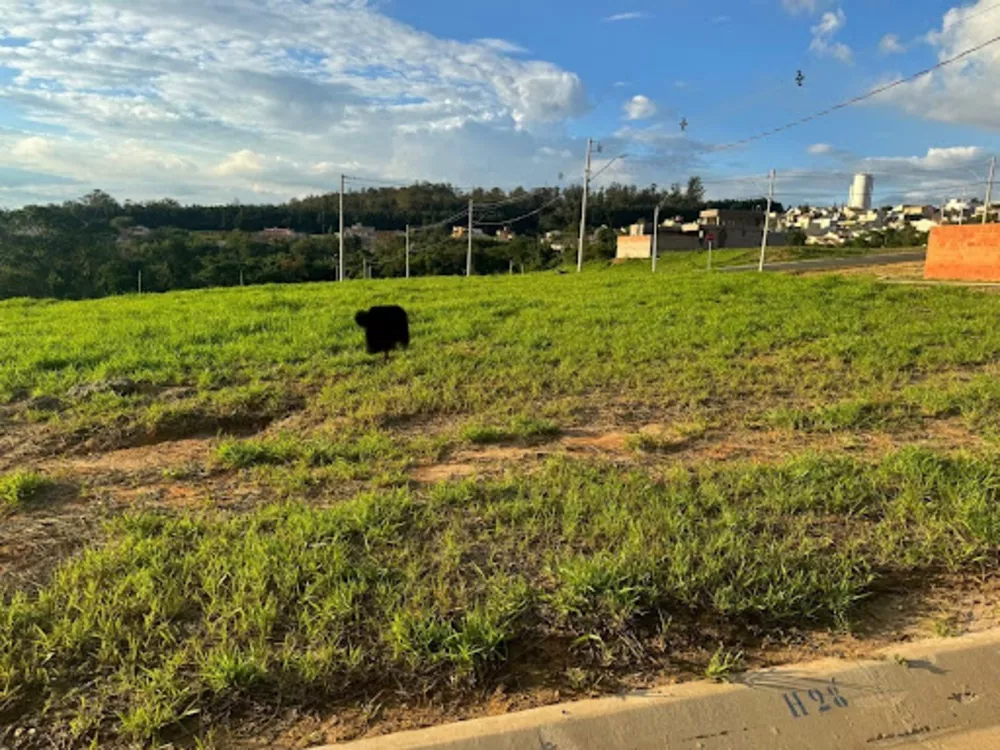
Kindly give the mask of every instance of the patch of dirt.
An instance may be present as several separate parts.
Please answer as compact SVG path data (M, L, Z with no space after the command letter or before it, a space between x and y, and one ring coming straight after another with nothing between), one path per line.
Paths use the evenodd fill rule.
M0 519L0 596L4 591L33 590L44 584L54 569L66 558L99 537L102 520L106 515L106 508L99 503L88 505L81 502L77 487L65 484L58 484L42 492L42 496L33 502L33 507L4 514Z
M629 436L625 433L615 431L603 434L583 431L568 432L560 442L561 446L570 452L579 453L622 454L628 452L627 441Z
M986 442L958 419L925 420L919 427L901 432L808 432L785 429L760 430L737 428L727 430L718 428L690 438L676 437L670 424L654 423L644 425L634 432L612 429L606 432L583 429L571 430L546 444L531 447L503 446L463 449L440 462L418 466L411 471L411 477L419 483L433 483L476 476L494 476L516 466L521 469L557 455L587 457L655 468L665 464L688 465L743 460L766 462L778 461L805 450L842 451L855 455L880 456L903 447L916 445L941 450L982 447ZM630 447L629 438L640 433L666 440L659 448L646 450Z
M46 472L67 473L83 477L112 473L144 473L193 464L201 464L207 461L219 441L215 438L200 437L186 439L75 457L50 460L38 464L39 469Z

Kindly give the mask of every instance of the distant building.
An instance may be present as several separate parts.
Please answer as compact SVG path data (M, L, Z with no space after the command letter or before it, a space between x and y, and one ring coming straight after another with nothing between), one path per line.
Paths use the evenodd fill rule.
M345 238L358 238L361 242L363 246L367 247L373 244L377 238L378 233L375 227L364 226L360 224L357 224L345 229L344 234Z
M824 234L810 235L806 240L806 245L842 246L846 243L846 239L837 232L829 231Z
M634 224L630 225L628 234L632 237L639 237L647 235L647 222L643 219L640 220Z
M501 242L509 242L516 238L517 236L513 230L508 227L505 227L496 233L496 239Z
M299 236L295 231L287 228L266 228L258 234L258 237L266 241L270 241L290 239L294 239Z
M657 228L657 248L659 253L682 250L692 250L708 248L709 244L715 249L759 247L763 239L765 212L714 209L701 212L699 222L679 223L675 220ZM629 227L627 236L618 236L617 259L648 259L652 257L653 236L644 220ZM780 231L773 231L784 222L775 213L771 220L772 230L770 234L772 244L781 245L787 243L787 235Z
M872 209L872 200L874 185L874 176L862 173L855 175L849 194L848 206L853 209L868 210Z
M468 233L468 227L464 225L460 225L456 226L453 226L452 233L452 239L462 239L467 237ZM473 228L472 233L473 237L480 236L484 236L484 230L477 228Z
M764 221L764 212L722 209L710 209L700 212L700 224L706 227L719 227L749 229L763 229Z

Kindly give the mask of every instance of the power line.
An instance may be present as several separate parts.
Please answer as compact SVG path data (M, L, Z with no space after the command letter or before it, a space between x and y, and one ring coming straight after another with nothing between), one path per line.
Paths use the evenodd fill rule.
M614 164L617 160L624 160L630 156L627 154L622 154L617 156L610 161L601 169L590 177L591 181L593 181Z
M526 201L526 200L538 197L545 191L554 188L537 188L531 192L527 192L522 195L490 203L476 203L474 208L479 209L488 210Z
M534 210L521 216L501 222L476 222L475 225L479 227L487 227L511 225L536 215L563 199L565 195L561 194Z
M417 232L424 231L447 225L467 216L468 214L468 208L465 208L460 212L448 218L436 223L413 228L411 228L411 234Z
M997 3L991 6L990 6L968 16L963 17L959 23L963 23L997 9L1000 8L1000 3Z
M997 36L912 75L878 87L864 94L857 96L815 113L770 130L740 140L714 147L710 151L723 151L738 147L791 129L831 114L837 111L854 105L902 85L908 83L961 60L980 51L993 44L1000 42L1000 36Z

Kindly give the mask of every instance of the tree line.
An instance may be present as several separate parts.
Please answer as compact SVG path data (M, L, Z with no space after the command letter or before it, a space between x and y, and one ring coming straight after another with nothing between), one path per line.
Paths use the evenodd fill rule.
M144 291L163 291L214 286L334 280L337 275L339 195L334 192L273 205L183 205L171 199L121 203L103 191L94 191L78 200L0 212L0 299L21 296L67 299L93 298L136 291L140 272ZM582 187L462 191L449 185L424 183L405 187L375 187L348 193L345 200L345 227L360 224L378 231L374 242L348 235L346 241L347 276L358 279L368 268L372 277L404 275L405 243L399 232L408 225L422 229L414 233L411 275L447 275L465 272L466 241L452 239L450 218L466 210L471 197L478 206L474 217L491 231L509 222L516 238L503 243L489 237L475 238L475 272L481 274L550 268L564 262L559 247L575 247ZM706 202L700 178L692 177L686 186L672 185L667 189L614 184L592 192L587 223L604 228L588 237L590 257L614 257L616 234L609 227L621 227L651 216L655 205L662 205L662 216L678 215L692 221L704 207L759 208L762 200ZM265 237L259 233L274 226L294 231L295 237ZM550 232L565 233L564 242L546 242L542 239Z

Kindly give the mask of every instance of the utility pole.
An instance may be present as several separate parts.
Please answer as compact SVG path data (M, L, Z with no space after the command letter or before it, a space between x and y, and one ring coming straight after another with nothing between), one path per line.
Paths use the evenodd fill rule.
M990 163L989 179L988 179L983 221L984 224L988 223L989 214L992 196L992 191L996 166L996 157L992 157Z
M769 229L769 220L773 202L776 174L775 170L771 170L770 175L770 183L769 194L765 216L765 221L762 242L759 269L759 273L764 271L765 258L767 246Z
M470 199L469 204L468 230L467 259L467 278L471 277L472 273L473 224L474 214L474 203L473 199Z
M587 222L587 210L591 172L593 139L588 137L587 144L587 149L585 167L585 177L583 189L580 232L578 254L578 272L582 272L584 253L584 246Z
M410 279L410 225L406 224L405 247L405 278Z
M652 249L652 271L655 275L657 269L658 251L658 233L660 209L659 203L654 210L653 228Z
M138 293L140 296L143 292L142 287L142 273L141 268L138 272L138 283L137 290L138 288Z
M342 173L341 178L339 202L339 281L345 280L345 257L344 248L345 244L344 231L344 197L346 178Z

